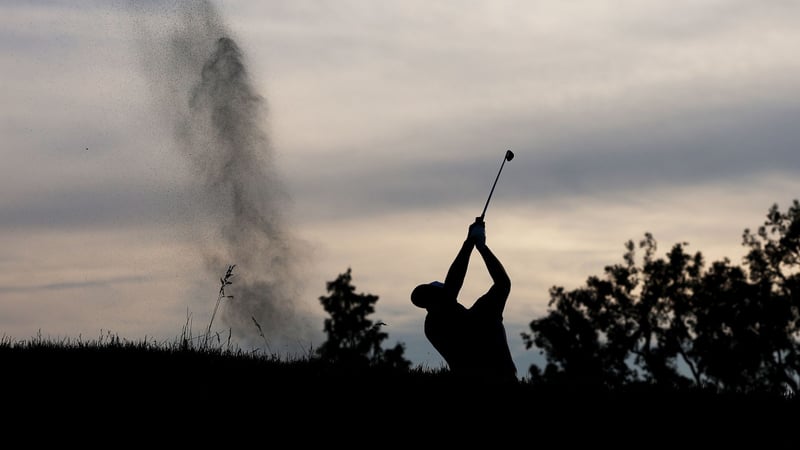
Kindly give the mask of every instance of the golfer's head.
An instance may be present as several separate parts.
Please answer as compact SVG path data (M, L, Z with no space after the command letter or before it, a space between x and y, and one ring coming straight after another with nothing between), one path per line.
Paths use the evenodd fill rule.
M446 291L443 283L436 281L433 282L419 285L411 292L411 301L415 306L426 309L435 305L440 304L446 300Z

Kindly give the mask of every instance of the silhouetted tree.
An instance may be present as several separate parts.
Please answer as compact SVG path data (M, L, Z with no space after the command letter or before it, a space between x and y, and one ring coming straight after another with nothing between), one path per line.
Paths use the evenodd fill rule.
M762 356L758 335L753 332L750 326L759 322L763 305L756 287L747 281L747 276L742 268L733 266L726 260L713 264L702 280L694 296L693 307L695 318L693 348L692 353L697 361L697 371L703 375L703 382L721 389L739 389L756 386Z
M634 241L628 241L625 245L624 263L605 267L605 279L595 276L589 277L585 288L567 291L562 287L551 287L550 313L546 316L530 323L533 334L522 333L527 349L535 345L545 353L548 362L543 375L534 368L533 373L552 381L610 386L617 386L639 380L675 384L686 384L686 380L677 367L679 357L687 361L686 346L688 334L685 310L691 282L703 260L699 254L691 257L683 252L683 245L675 245L666 260L652 258L657 247L655 239L648 232L638 246L645 250L642 266L637 266Z
M328 339L317 350L319 356L326 360L350 366L365 366L369 365L402 370L407 370L411 363L403 357L405 348L402 343L398 343L391 349L383 349L381 344L389 335L382 331L383 322L374 323L366 317L374 313L379 296L355 292L355 288L352 284L352 271L349 267L346 272L339 275L335 280L327 282L328 296L321 296L319 299L330 318L324 320L324 329Z
M771 207L764 223L753 235L748 228L743 233L743 244L750 248L744 262L750 268L749 279L759 296L758 309L759 314L751 320L750 331L758 337L758 344L763 356L756 381L773 384L785 383L796 392L800 375L800 204L796 198L786 212L782 213L776 203Z
M755 234L745 229L743 240L749 251L743 262L749 272L726 259L712 263L706 271L701 252L691 255L685 252L685 243L674 245L664 258L655 258L656 241L648 232L637 246L644 251L640 265L636 261L634 241L625 243L624 263L605 267L605 277L590 276L583 288L567 291L562 287L551 287L548 314L530 322L531 333L521 333L527 348L538 347L545 355L547 363L543 371L534 365L529 368L532 380L575 383L613 387L641 381L667 386L711 385L722 390L749 391L768 391L797 390L800 373L800 224L800 206L796 199L785 214L775 204L769 211L766 221Z

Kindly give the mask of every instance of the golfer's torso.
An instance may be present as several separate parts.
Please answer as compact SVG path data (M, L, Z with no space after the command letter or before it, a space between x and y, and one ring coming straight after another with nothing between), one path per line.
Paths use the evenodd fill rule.
M485 357L484 353L491 347L491 343L495 340L492 336L496 333L496 325L487 320L472 313L461 305L456 305L459 307L450 308L446 311L428 314L425 321L425 333L427 338L446 361L452 370L467 368L476 364Z

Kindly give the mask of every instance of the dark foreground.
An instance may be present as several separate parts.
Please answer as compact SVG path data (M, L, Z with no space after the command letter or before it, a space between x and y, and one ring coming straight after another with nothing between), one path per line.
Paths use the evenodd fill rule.
M259 439L275 444L277 437L289 434L300 444L318 442L363 447L393 447L405 443L428 448L435 443L474 444L490 438L494 449L502 442L533 448L584 445L624 448L719 448L723 445L735 445L739 448L795 448L800 404L796 397L750 394L723 394L706 390L671 390L650 386L633 386L616 392L577 386L545 386L523 382L512 385L491 385L456 379L446 372L416 370L406 373L374 369L357 370L306 359L293 361L209 352L125 348L59 348L54 346L20 349L2 346L0 352L6 430L14 432L17 419L47 431L62 427L94 438L103 433L134 440L147 436L178 437L184 445L201 436L206 445L224 437L226 442ZM74 436L44 433L39 438Z

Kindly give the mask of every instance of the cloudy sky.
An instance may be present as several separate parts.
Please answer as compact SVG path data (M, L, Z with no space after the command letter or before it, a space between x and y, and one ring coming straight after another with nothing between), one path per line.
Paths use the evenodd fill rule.
M438 368L442 361L421 333L425 313L409 303L409 292L419 283L443 278L473 219L480 214L507 148L517 156L505 165L487 212L487 242L505 265L513 285L505 316L509 341L522 375L539 356L525 349L520 336L530 321L546 313L550 286L577 287L623 257L624 242L653 232L662 255L677 241L711 261L727 257L739 264L743 229L760 226L771 204L785 209L800 193L800 57L800 2L776 0L390 1L216 1L212 10L171 1L4 1L0 7L0 157L0 336L24 340L38 335L89 340L110 332L129 339L174 340L186 324L198 335L209 322L227 264L237 264L245 278L260 256L228 261L229 225L268 225L278 231L252 249L291 266L292 319L271 321L283 311L258 310L273 352L291 353L323 342L321 297L328 282L351 267L355 290L380 296L373 319L386 322L387 346L402 341L413 363ZM238 46L256 104L245 131L256 151L214 167L199 149L218 137L185 139L196 127L186 105L197 99L207 38L229 37ZM229 204L215 194L216 176L243 187L255 202L244 205L259 217L231 223ZM468 305L489 286L481 259L473 258L461 300ZM227 312L214 325L253 345L256 328ZM176 51L176 38L189 36L200 44ZM237 296L238 278L227 292ZM270 246L283 248L276 258Z

